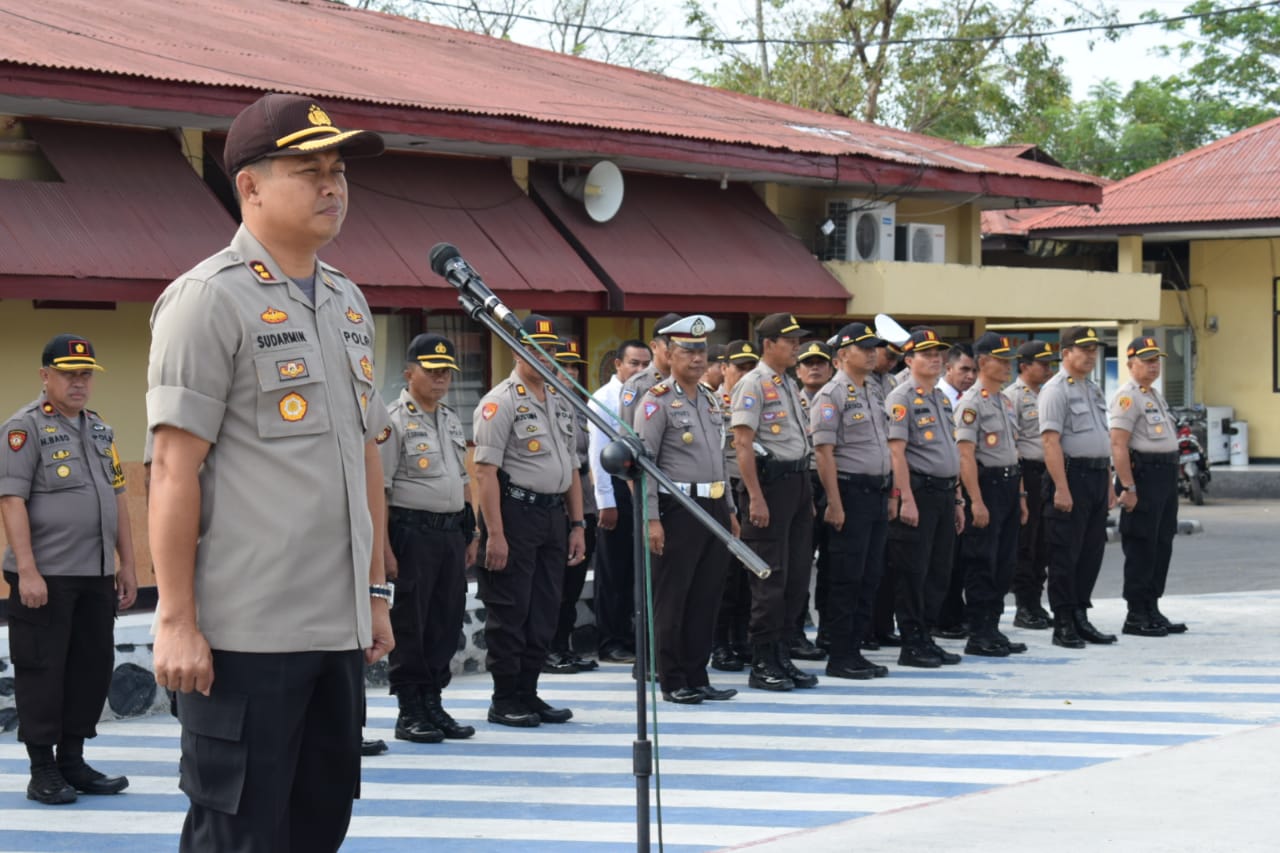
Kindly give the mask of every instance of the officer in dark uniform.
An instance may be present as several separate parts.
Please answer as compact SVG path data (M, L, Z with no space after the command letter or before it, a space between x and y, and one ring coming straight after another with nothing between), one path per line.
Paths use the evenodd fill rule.
M1105 401L1100 388L1090 379L1102 345L1093 328L1073 325L1060 333L1061 371L1044 384L1039 396L1039 412L1047 478L1044 488L1044 524L1049 557L1048 577L1050 602L1054 615L1053 644L1068 648L1083 648L1086 642L1105 644L1116 642L1116 636L1099 631L1087 618L1091 596L1105 553L1107 516L1117 497L1110 487L1110 442Z
M573 715L569 709L555 709L537 695L538 678L558 620L564 567L582 562L585 552L585 526L576 445L576 422L572 408L529 364L535 358L551 367L552 359L527 342L511 374L482 398L474 413L476 471L482 519L483 570L478 577L480 599L486 604L486 665L494 681L493 700L488 713L489 722L518 727L567 722ZM525 338L553 354L561 342L550 319L536 314L524 319Z
M1049 342L1032 340L1018 347L1018 378L1003 392L1013 405L1017 435L1017 446L1027 504L1027 514L1019 532L1018 559L1011 585L1017 608L1014 621L1016 627L1040 630L1052 627L1052 618L1040 603L1046 579L1047 554L1043 524L1042 484L1044 475L1044 454L1039 425L1038 397L1040 389L1053 373L1058 354Z
M861 655L860 642L867 631L883 565L888 519L887 499L892 480L885 411L878 385L869 378L879 349L887 344L864 324L856 322L842 327L835 340L838 368L832 380L815 395L809 410L818 471L828 497L821 520L828 529L830 556L828 588L820 606L820 621L831 655L826 670L827 676L862 679L887 676L887 668L869 662Z
M748 633L751 603L751 592L748 579L749 571L735 558L731 558L717 615L715 637L711 667L721 671L741 671L752 661ZM717 398L723 412L725 425L724 455L726 472L732 493L736 496L741 486L741 480L730 422L732 411L732 389L746 375L755 369L759 358L759 351L751 342L739 339L728 343L722 384L717 391ZM743 521L740 506L735 514L741 527Z
M1160 637L1187 631L1185 623L1173 623L1159 611L1158 601L1164 592L1177 525L1178 498L1177 489L1179 455L1175 421L1163 396L1153 385L1161 373L1160 359L1166 356L1152 337L1139 337L1126 348L1131 380L1120 388L1110 408L1110 438L1122 511L1119 527L1124 555L1124 597L1128 605L1128 614L1122 629L1125 634Z
M656 559L653 571L657 672L665 701L692 705L707 700L727 700L736 695L736 690L714 688L709 682L705 666L712 647L715 613L729 559L728 548L651 479L648 483L648 543ZM737 535L739 531L732 500L727 488L722 448L725 426L721 409L713 394L697 384L705 370L706 334L714 329L714 321L702 315L691 315L659 331L669 339L670 378L653 386L643 399L636 423L638 434L661 469L681 491L699 503L721 525Z
M475 728L459 724L442 707L441 692L451 681L451 662L458 645L465 609L466 567L474 563L478 544L466 465L466 439L460 419L444 402L457 366L453 342L441 335L420 334L410 342L403 373L407 386L387 408L389 424L377 437L387 491L389 533L384 551L388 577L396 581L397 593L390 614L396 644L389 656L389 685L400 706L394 736L413 742L428 743L472 737Z
M750 628L753 656L749 687L770 690L816 687L818 678L795 667L789 655L788 637L806 607L812 558L813 501L809 473L810 441L799 394L785 371L796 363L799 339L809 334L788 314L767 315L756 327L761 358L756 368L734 387L731 422L742 487L737 497L748 522L742 525L742 539L773 569L768 579L751 575L752 605Z
M1027 649L1025 644L1012 642L999 631L999 621L1016 560L1018 530L1027 510L1017 453L1013 403L1001 392L1010 375L1010 361L1016 356L1007 338L988 331L973 344L978 373L976 382L961 395L955 414L955 436L959 453L961 479L966 496L964 535L960 536L959 558L965 581L964 596L969 633L964 653L1001 658Z
M575 440L583 502L585 553L583 560L565 567L559 616L549 651L543 665L543 673L569 674L597 669L598 662L575 654L571 648L571 636L576 624L578 600L583 590L588 566L591 562L595 547L597 512L594 489L591 484L591 466L588 459L590 439L587 416L575 410L576 425ZM583 356L578 339L566 336L555 358L562 369L581 385L585 382L583 365L589 364Z
M832 346L825 342L811 341L803 345L798 356L796 375L800 382L800 396L805 423L809 425L812 400L831 379L835 370L832 359ZM815 511L812 540L816 555L813 571L813 608L821 615L827 590L830 559L828 537L829 526L822 519L826 504L826 495L816 467L816 461L811 456L810 469L811 487L813 491ZM822 660L827 658L825 633L819 623L817 644L810 642L805 633L805 627L809 622L810 611L807 601L789 639L790 654L793 659Z
M964 526L963 502L958 493L959 460L953 435L952 405L937 383L942 371L942 352L949 347L928 327L918 327L902 346L909 372L887 397L885 405L890 418L889 443L895 479L891 499L897 503L896 518L890 522L886 560L898 571L897 619L903 643L899 658L900 665L929 668L960 663L960 656L939 648L928 633L927 614L935 612L948 589L955 539Z
M13 415L4 426L8 445L0 465L0 509L8 542L2 566L9 589L9 636L18 720L18 739L26 743L31 773L26 797L49 805L75 802L78 793L116 794L128 787L124 776L107 776L90 767L83 758L84 740L95 736L113 671L113 623L116 606L127 609L135 602L137 586L123 473L111 428L87 407L95 371L102 370L91 344L80 335L62 334L49 341L42 353L42 395Z

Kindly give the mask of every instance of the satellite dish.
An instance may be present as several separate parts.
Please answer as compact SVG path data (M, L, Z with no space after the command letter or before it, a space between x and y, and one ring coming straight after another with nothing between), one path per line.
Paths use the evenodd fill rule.
M621 205L624 193L624 183L622 174L616 165L608 161L600 161L584 175L577 175L562 179L561 188L568 195L583 202L588 216L596 222L607 222L615 216Z
M875 316L875 331L877 336L896 346L900 346L910 338L910 333L894 320L891 316L882 313Z

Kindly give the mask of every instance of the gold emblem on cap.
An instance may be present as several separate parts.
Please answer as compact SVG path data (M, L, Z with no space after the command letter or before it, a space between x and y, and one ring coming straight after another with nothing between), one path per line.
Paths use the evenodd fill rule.
M690 328L690 333L695 336L699 336L703 334L705 330L705 323L700 319L695 319Z
M443 354L447 353L447 347L442 341L435 346L434 352L438 354Z
M1095 331L1091 328L1086 330L1086 337L1096 337Z
M742 346L742 353L751 353L754 351L751 344L747 343Z
M307 118L312 125L321 126L327 126L332 125L330 118L319 106L313 104L309 109Z
M76 353L81 354L85 352L85 347L82 343L77 343L74 348Z

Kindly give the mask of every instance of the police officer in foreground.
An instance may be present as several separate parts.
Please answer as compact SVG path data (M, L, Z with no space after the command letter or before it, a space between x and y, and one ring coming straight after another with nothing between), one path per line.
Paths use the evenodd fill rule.
M648 482L648 544L656 559L653 569L657 673L665 701L693 705L706 700L728 700L738 691L714 688L709 682L706 667L712 644L716 609L730 555L727 547L651 478ZM669 340L670 378L651 387L642 400L636 423L637 433L664 474L724 527L737 535L740 531L726 480L722 449L724 430L723 413L713 394L698 384L706 368L707 333L714 330L714 322L704 315L691 315L659 330Z
M753 656L749 687L779 691L817 686L818 677L800 670L791 662L788 638L807 605L812 556L813 500L809 473L810 441L799 394L785 372L796 363L799 339L809 334L788 314L769 314L756 327L761 357L756 368L733 389L731 422L742 485L736 500L748 519L742 526L742 538L773 570L767 579L751 575L752 607L749 631Z
M917 327L903 346L908 373L887 397L885 404L889 417L888 437L894 476L891 516L886 558L898 573L897 619L902 638L900 665L929 668L960 663L960 656L942 649L930 638L926 615L936 610L948 588L956 537L964 527L963 501L958 492L959 459L953 435L952 404L937 384L942 372L942 354L949 346L929 327Z
M459 416L444 403L457 365L453 341L437 334L420 334L408 346L403 374L406 384L398 399L387 406L389 425L377 436L388 497L388 535L385 556L388 577L396 581L396 594L390 614L396 644L389 656L389 688L397 698L399 710L394 737L424 744L474 736L474 727L460 724L442 708L441 694L451 681L451 664L463 624L466 590L466 567L474 563L478 544L465 459L467 442Z
M878 349L888 345L863 323L857 322L845 326L835 336L837 371L811 402L810 418L818 470L827 498L821 521L828 528L829 578L825 595L820 604L820 622L830 654L825 674L835 677L861 679L887 676L888 669L865 660L859 646L867 631L883 567L888 520L888 495L892 479L884 401L877 385L870 377Z
M1010 375L1010 361L1016 356L1006 337L987 331L973 345L978 373L976 383L961 395L955 414L955 436L960 459L960 474L966 497L964 534L960 537L959 558L965 581L964 596L969 633L964 653L982 656L1003 657L1028 650L1025 644L1012 642L998 628L1016 559L1019 528L1028 512L1017 453L1013 403L1001 392Z
M83 760L84 739L94 737L110 684L114 657L113 624L116 607L127 609L135 602L137 587L124 477L111 428L88 407L94 373L103 370L88 339L64 333L45 344L40 372L43 394L9 418L4 427L8 445L0 465L0 506L7 542L2 565L8 587L9 645L12 660L19 740L25 743L31 766L27 798L51 805L75 802L78 794L117 794L129 785L125 776L105 776Z
M1101 567L1106 541L1106 519L1117 498L1110 486L1111 449L1106 406L1101 390L1091 378L1102 345L1093 328L1075 325L1062 331L1060 340L1061 370L1040 389L1039 414L1047 475L1043 493L1045 534L1049 555L1048 579L1050 603L1054 616L1053 644L1068 648L1083 648L1086 643L1107 644L1115 642L1116 636L1099 631L1087 618L1092 592Z
M583 560L565 566L560 608L556 628L543 667L543 673L570 674L598 669L597 662L574 653L571 648L571 639L576 623L578 601L585 585L585 577L594 552L596 537L597 510L591 476L591 466L588 460L590 438L588 417L575 409L575 443L583 501L584 535L585 550ZM556 362L581 386L586 380L584 366L588 364L578 339L566 336L555 356Z
M512 373L482 397L474 412L476 478L480 500L483 560L478 578L479 596L486 606L486 665L495 685L487 719L494 724L528 728L544 723L564 723L572 718L572 710L553 708L538 695L538 681L559 614L564 567L582 562L585 552L585 527L576 443L576 423L572 408L530 365L534 358L550 368L560 340L550 319L533 313L523 321L526 345L517 355Z
M1186 632L1186 624L1172 622L1158 609L1158 601L1164 592L1177 525L1178 498L1177 489L1179 453L1175 421L1164 398L1154 385L1161 372L1161 359L1166 356L1152 337L1140 337L1131 342L1126 350L1131 380L1119 389L1110 409L1110 437L1121 510L1119 528L1124 556L1124 596L1129 609L1122 630L1125 634L1153 637Z
M1042 605L1041 600L1046 578L1047 550L1044 537L1042 487L1045 469L1043 444L1040 436L1038 398L1041 387L1052 376L1057 354L1051 343L1032 340L1018 347L1018 378L1002 392L1013 404L1019 461L1022 469L1023 489L1026 495L1027 512L1019 533L1018 558L1011 583L1016 605L1014 625L1021 628L1043 630L1052 627L1052 618Z

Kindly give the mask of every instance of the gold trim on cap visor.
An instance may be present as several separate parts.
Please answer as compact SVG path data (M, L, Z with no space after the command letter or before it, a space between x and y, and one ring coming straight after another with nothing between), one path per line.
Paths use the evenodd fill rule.
M281 148L286 147L297 140L318 135L331 136L343 133L338 128L331 126L316 126L294 132L278 139L275 142L277 148Z
M64 370L82 368L90 368L98 370L105 370L93 357L83 356L68 356L53 358L50 366L56 369Z
M417 360L420 365L425 368L435 368L448 367L460 371L453 357L447 356L428 355L418 357Z

